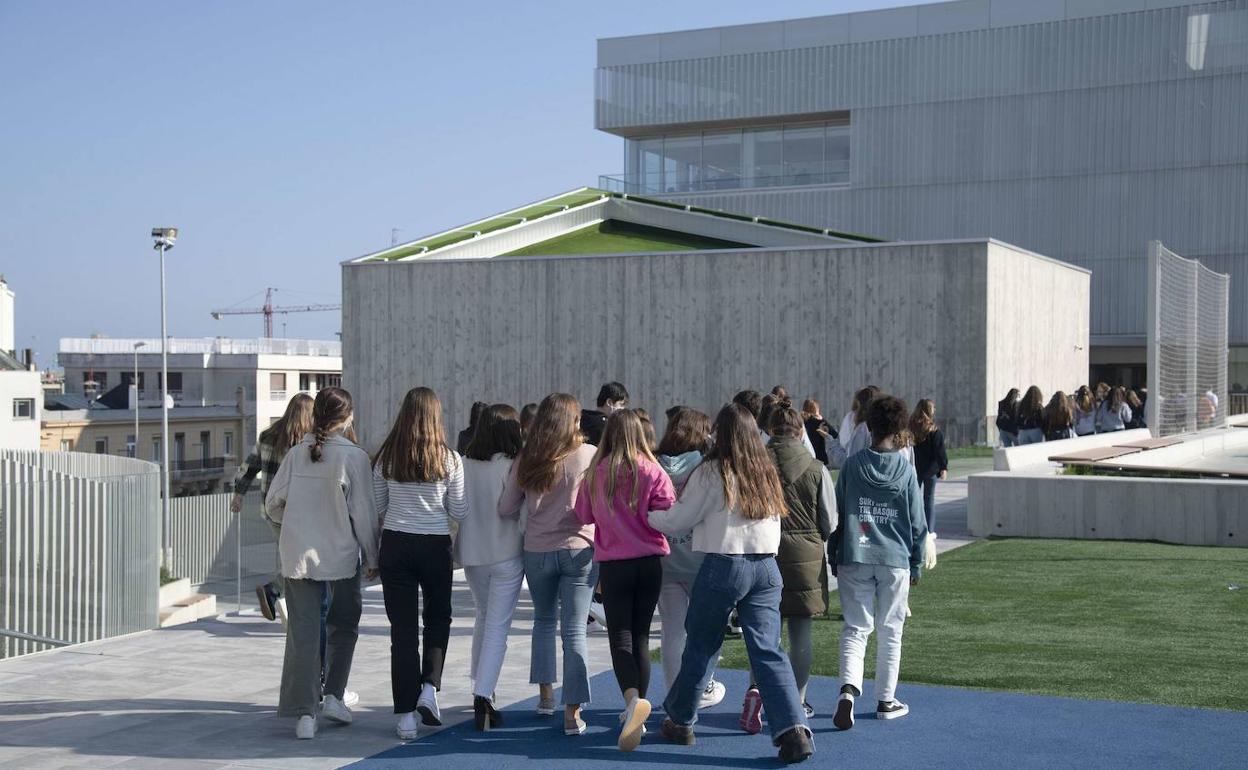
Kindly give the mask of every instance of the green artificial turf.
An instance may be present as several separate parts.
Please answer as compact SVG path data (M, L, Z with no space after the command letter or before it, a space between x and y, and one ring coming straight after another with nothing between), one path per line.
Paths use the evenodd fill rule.
M970 445L962 447L948 449L947 454L950 459L993 458L995 447L984 445Z
M978 542L940 556L939 563L911 593L912 616L906 623L903 645L901 680L909 682L1101 699L1248 711L1248 549L1177 546L1153 543L1002 539ZM814 635L814 673L830 677L838 674L839 603L832 596L832 618L816 620ZM748 663L740 640L726 641L721 666L743 669ZM874 635L866 660L867 677L874 675Z
M663 252L709 249L742 248L745 244L699 236L681 232L609 220L596 225L587 227L518 249L504 256L533 256Z

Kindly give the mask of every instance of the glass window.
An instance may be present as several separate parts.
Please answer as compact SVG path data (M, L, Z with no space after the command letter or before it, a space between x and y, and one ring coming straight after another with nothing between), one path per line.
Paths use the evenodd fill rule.
M183 388L183 373L179 372L168 372L168 391L172 394L181 392ZM158 384L163 382L161 373L157 372L157 376Z
M740 187L742 176L742 134L739 130L728 132L710 132L703 134L702 160L704 189L728 189Z
M832 183L848 183L850 167L850 128L846 126L829 126L827 130L825 155L827 182Z
M656 137L629 141L630 151L629 175L635 182L637 188L629 192L658 192L662 190L663 153L663 137Z
M96 454L108 454L108 437L97 437L94 442Z
M35 417L34 399L26 398L15 398L12 403L12 415L14 420L33 420Z
M163 460L161 445L161 437L155 437L152 441L152 454L151 458L153 462L162 462Z
M666 137L664 143L664 167L663 188L665 192L679 192L700 190L700 185L702 168L701 163L702 140L700 135L686 136Z
M299 375L300 382L299 389L301 391L308 391L313 390L312 380L312 376L310 373L302 372Z
M206 463L211 457L211 435L210 431L201 431L200 433L201 457Z
M84 390L88 390L93 389L102 392L108 390L107 385L108 381L107 372L87 370L83 372L83 382Z
M135 458L137 449L136 438L134 434L128 434L126 442L126 454L128 457Z
M743 147L743 166L746 171L746 186L755 187L775 186L783 183L783 167L782 160L783 152L782 133L780 129L752 129L745 132Z
M234 440L234 435L232 431L227 431L223 433L223 456L227 458L232 458L234 454L233 444Z
M60 442L60 451L64 452L68 452L73 450L73 441L69 439L61 439Z
M342 377L341 373L329 373L326 378L326 383L325 387L341 387L342 381Z
M783 130L783 157L785 184L800 185L824 183L825 179L824 157L825 129L823 124L801 126L786 126Z
M282 372L270 373L270 390L271 400L283 400L286 395L286 373Z

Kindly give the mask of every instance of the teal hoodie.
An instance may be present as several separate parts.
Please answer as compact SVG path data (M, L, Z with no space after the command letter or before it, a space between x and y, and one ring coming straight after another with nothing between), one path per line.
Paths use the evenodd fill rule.
M850 457L840 472L835 489L840 518L838 528L829 542L829 561L833 564L870 564L909 569L913 580L920 577L927 530L920 486L914 468L901 452L880 452L867 448Z
M663 561L663 583L684 582L692 583L701 566L703 554L692 551L692 529L678 537L666 536L670 547L670 553ZM674 456L660 455L656 458L660 465L669 476L678 494L682 491L690 475L703 461L703 455L697 450Z

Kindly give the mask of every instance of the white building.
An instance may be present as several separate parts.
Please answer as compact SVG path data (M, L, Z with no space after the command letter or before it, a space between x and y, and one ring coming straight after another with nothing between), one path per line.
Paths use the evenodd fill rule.
M40 445L40 417L43 401L43 390L38 372L34 369L28 352L20 361L14 348L15 294L0 275L0 448L38 450Z
M341 344L337 341L275 339L170 338L168 359L169 391L175 406L241 406L244 417L244 444L239 449L242 457L264 429L281 416L290 398L301 391L314 395L320 388L341 384ZM59 341L58 362L64 369L66 394L102 394L118 384L130 384L134 378L135 350L138 343L138 385L140 406L160 405L160 339L64 338Z

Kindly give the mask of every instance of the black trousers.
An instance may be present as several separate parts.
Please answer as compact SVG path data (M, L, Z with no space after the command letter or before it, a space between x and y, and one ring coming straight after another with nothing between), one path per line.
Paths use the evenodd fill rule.
M622 692L633 687L645 698L650 678L649 639L653 618L660 594L662 579L661 559L658 555L632 559L601 562L599 566L601 583L613 669Z
M391 677L395 713L414 712L423 684L428 683L440 690L452 615L452 573L451 538L447 535L422 535L383 530L380 548L379 562L385 608L391 627ZM420 646L420 622L424 620L424 652L422 660ZM423 617L419 611L422 594L424 602Z

